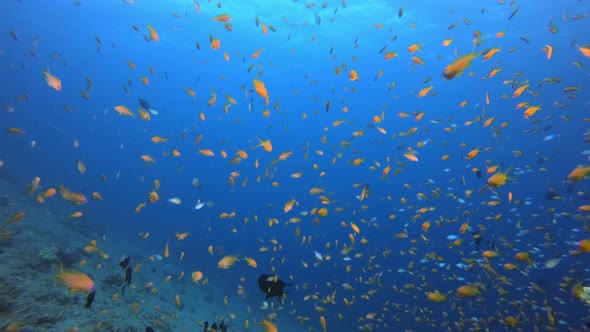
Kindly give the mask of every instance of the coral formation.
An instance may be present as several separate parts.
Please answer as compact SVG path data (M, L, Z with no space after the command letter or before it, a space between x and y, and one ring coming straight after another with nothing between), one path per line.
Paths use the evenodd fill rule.
M43 265L52 265L59 264L59 259L57 255L58 251L56 247L43 247L39 252L38 257L40 261Z

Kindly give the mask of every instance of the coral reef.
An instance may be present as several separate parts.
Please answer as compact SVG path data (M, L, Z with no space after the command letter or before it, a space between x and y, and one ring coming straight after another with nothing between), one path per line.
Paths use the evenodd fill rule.
M59 250L55 247L51 246L52 247L45 247L40 250L38 254L38 257L41 263L42 264L46 266L52 266L60 263L60 261L57 255L58 251Z

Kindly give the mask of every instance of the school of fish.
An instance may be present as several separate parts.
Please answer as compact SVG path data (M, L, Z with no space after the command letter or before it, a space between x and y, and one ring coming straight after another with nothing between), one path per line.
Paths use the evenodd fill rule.
M330 26L342 20L357 21L347 13L362 5L342 0L319 3L295 1L288 5L305 14L305 20L292 20L288 12L262 10L260 16L245 17L223 1L194 1L180 11L156 13L172 20L153 18L148 22L130 23L121 36L87 37L99 60L131 39L145 51L130 52L107 68L75 71L75 54L46 53L19 36L16 24L9 32L10 41L24 46L2 45L2 55L14 47L36 61L43 59L44 67L29 84L43 86L62 117L79 116L104 120L94 122L94 132L111 131L127 142L126 137L142 141L132 148L123 145L110 157L141 171L133 176L135 189L118 198L104 193L127 188L117 181L125 172L97 169L91 161L112 150L94 151L101 139L88 132L72 139L74 152L58 162L64 166L64 183L49 183L44 173L28 174L31 182L23 185L24 194L38 204L61 198L72 207L66 218L85 221L89 205L108 210L109 202L125 203L136 218L141 241L152 241L154 230L140 222L157 209L172 210L187 208L189 215L214 214L206 223L228 238L205 239L189 225L171 222L167 241L155 243L162 250L135 266L135 273L159 260L182 261L185 255L212 257L217 264L185 270L191 284L210 288L238 267L291 272L281 277L298 286L282 304L249 308L249 315L228 314L230 321L244 330L278 331L282 320L291 319L304 330L325 332L340 324L359 331L400 330L496 331L500 330L559 331L578 328L590 320L590 233L590 120L587 77L590 64L590 35L581 31L573 36L559 32L571 25L590 27L590 7L556 8L544 30L530 37L519 32L521 25L537 18L527 14L532 2L499 0L482 3L478 13L465 13L451 2L425 37L421 8L389 8L382 21L354 22L359 32L335 39ZM3 134L16 144L28 141L32 150L63 141L41 141L27 123L15 123L2 115ZM96 284L80 271L61 272L56 277L72 291L89 292ZM151 109L139 108L131 101L143 96L152 102L165 85L170 105ZM180 282L185 273L136 286L155 296L162 284ZM27 227L27 211L20 210L6 220L7 227ZM126 74L128 81L92 79L101 70L115 71ZM110 256L95 241L80 250L106 260ZM109 100L97 100L102 85L124 87ZM181 179L196 191L193 197L175 191L172 184ZM173 294L168 311L181 311L186 302L181 294ZM201 165L227 171L223 178L209 179ZM227 253L223 245L242 239L242 251ZM31 102L36 94L12 96L17 106ZM180 31L189 27L195 31L195 40L179 40ZM226 194L234 199L210 201L208 191ZM243 276L236 286L241 297L250 289ZM472 27L495 20L497 29L483 31ZM235 49L235 38L250 40L248 49ZM0 169L20 156L1 155ZM235 201L235 196L249 199L247 209ZM51 36L38 32L44 44L52 45ZM120 5L133 11L134 1L124 0ZM222 299L231 312L232 293ZM326 275L322 283L311 281L319 272ZM89 105L109 105L92 114ZM303 48L289 48L303 39L308 40ZM190 242L197 251L177 249ZM173 174L157 171L164 167L178 170ZM62 97L75 90L79 98ZM20 110L5 106L6 115ZM88 269L90 257L78 266ZM205 19L210 30L198 28ZM83 9L85 0L73 4ZM547 63L543 68L527 63Z

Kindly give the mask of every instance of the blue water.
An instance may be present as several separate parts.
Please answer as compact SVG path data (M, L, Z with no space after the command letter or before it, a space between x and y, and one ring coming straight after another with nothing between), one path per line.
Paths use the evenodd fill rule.
M521 329L579 329L590 320L588 306L570 294L574 281L560 289L564 276L588 285L587 254L573 255L578 241L588 238L588 214L577 210L588 203L589 180L567 184L567 175L578 165L589 164L588 155L588 59L579 50L588 40L590 6L587 1L538 2L408 1L317 2L287 1L200 2L200 14L190 1L136 1L135 5L116 1L46 2L8 0L1 3L0 11L10 15L0 22L0 78L1 170L12 182L26 184L37 175L44 189L60 184L75 192L99 192L105 201L91 200L81 207L63 203L64 214L82 210L84 222L101 224L107 236L143 248L145 257L160 253L168 240L172 258L185 251L179 270L201 270L214 286L231 295L245 276L251 304L256 308L264 296L254 282L260 273L275 273L295 284L278 319L304 329L320 330L318 317L325 316L329 331L459 329L510 330L503 318L515 316ZM486 62L478 55L462 75L446 81L440 74L458 56L497 47L502 50ZM508 184L492 190L486 186L486 167L493 165L510 174ZM216 268L217 261L228 254L252 257L259 263L255 270L241 261L228 271ZM351 255L363 255L348 262L342 260L343 243L350 247L351 221L360 227ZM161 181L160 200L135 213L133 208L147 200L155 179ZM457 298L457 286L481 282L479 297ZM137 114L138 98L146 99L158 114L143 122ZM496 273L485 271L482 253L493 241L500 255L488 261ZM515 106L523 101L543 108L527 120ZM268 106L254 90L253 79L262 79L270 96ZM62 80L63 89L57 92L45 83L43 69ZM445 303L428 302L425 293L436 290L448 295ZM211 18L224 13L231 15L232 32ZM324 204L308 191L314 187L323 188L331 204ZM119 116L113 108L123 104L136 114L134 118ZM535 267L514 259L517 252L529 252ZM329 210L326 217L299 214L323 206ZM240 148L249 156L237 165L228 164ZM273 142L270 154L258 147L258 138ZM563 200L546 200L547 189L555 188ZM531 85L520 97L512 98L515 89L527 82ZM356 197L366 183L371 193L361 203ZM403 157L410 147L419 154L417 163ZM471 237L474 230L484 237L479 250ZM226 94L238 100L225 115ZM210 35L221 40L220 50L210 49ZM556 268L544 268L546 260L562 257ZM277 30L263 34L256 18ZM299 204L284 214L283 205L292 198ZM148 23L156 30L160 41L149 40ZM174 232L191 232L185 241L176 241ZM454 247L446 236L457 235L464 242ZM139 158L146 153L156 160L150 167ZM294 152L287 160L273 163L282 152ZM169 140L158 145L149 141L156 134ZM556 321L550 326L545 308L551 307ZM83 176L75 166L81 159L88 169ZM387 62L381 49L399 53ZM541 49L547 44L554 49L550 60ZM418 91L432 85L431 93L419 99ZM461 235L458 227L469 221L471 230ZM213 149L212 158L198 154L198 149ZM408 46L419 43L422 50L410 55ZM218 99L213 106L206 105L213 89ZM481 153L469 161L465 155L479 147ZM349 70L357 70L360 80L349 81ZM233 187L229 184L230 172L240 172ZM8 134L7 128L22 128L24 135ZM336 291L335 304L320 301ZM480 32L482 44L474 48L475 31ZM504 263L518 264L518 270L503 270ZM493 67L503 69L493 78L486 79ZM425 65L412 64L411 56L420 56ZM236 213L233 219L220 219L221 212ZM212 205L194 210L197 199ZM560 83L542 83L545 78L560 77ZM579 92L564 93L564 87L581 87ZM183 200L178 206L166 201L174 196ZM294 323L299 315L311 318L303 324ZM351 283L355 291L343 290L343 282ZM497 194L499 206L486 205ZM264 48L256 60L249 57L259 48ZM150 238L141 241L139 232L150 232ZM297 224L287 223L292 216L303 219ZM441 41L452 38L452 45L443 48ZM314 257L314 250L325 257L320 263ZM277 218L279 223L269 228L269 218ZM393 238L407 229L407 239ZM184 88L196 90L194 101ZM459 268L458 263L474 263L470 268ZM238 319L233 325L239 331L244 322ZM479 168L484 175L479 179L472 168ZM207 254L208 245L215 247L215 255ZM356 167L352 163L357 157L365 161ZM531 283L542 286L544 292L535 291ZM381 123L373 123L373 116L383 116ZM387 165L392 166L389 175L381 174ZM194 177L200 180L200 189L192 185ZM441 259L422 258L433 252ZM483 123L493 116L495 120L486 128ZM144 75L150 80L147 86L139 80ZM302 235L313 240L302 245ZM342 299L357 301L347 307ZM303 171L300 180L290 176ZM377 293L361 299L371 289ZM500 288L510 293L499 297ZM172 157L173 148L182 156ZM421 228L429 220L430 230ZM305 295L319 296L305 301ZM405 135L414 126L417 132Z

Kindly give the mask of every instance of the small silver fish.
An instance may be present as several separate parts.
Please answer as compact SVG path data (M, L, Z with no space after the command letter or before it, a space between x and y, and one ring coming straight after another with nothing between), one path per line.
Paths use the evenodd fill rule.
M561 258L553 258L555 259L551 259L546 262L545 261L544 267L548 269L550 269L556 267L560 262Z

